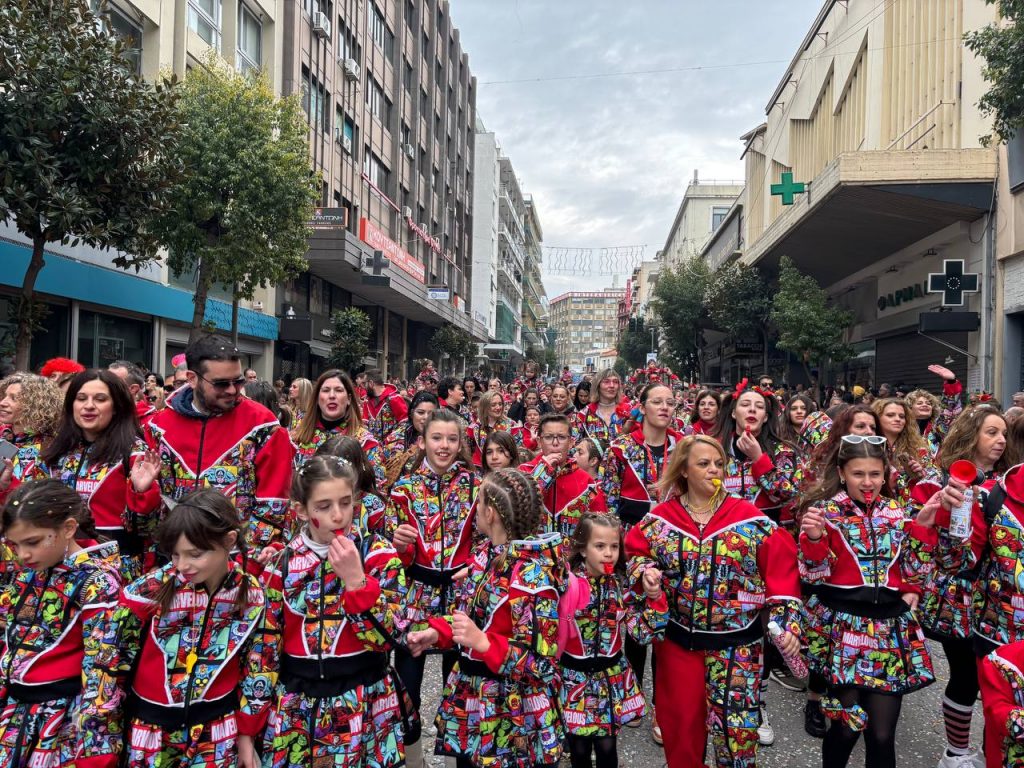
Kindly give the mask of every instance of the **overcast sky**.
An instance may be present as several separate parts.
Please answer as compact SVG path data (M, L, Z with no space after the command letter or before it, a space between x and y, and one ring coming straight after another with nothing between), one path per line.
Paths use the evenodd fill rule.
M546 246L598 248L612 246L646 245L647 259L662 248L687 184L696 168L702 179L743 179L739 136L765 120L765 106L822 5L820 0L513 0L452 0L452 15L478 83L477 111L511 160L523 186L536 200ZM610 276L571 276L543 274L549 299L567 290L598 290L611 284ZM593 78L576 76L710 66L699 71Z

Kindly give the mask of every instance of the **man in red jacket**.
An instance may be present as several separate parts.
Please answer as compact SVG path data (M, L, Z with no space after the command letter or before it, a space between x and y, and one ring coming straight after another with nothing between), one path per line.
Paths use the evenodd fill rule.
M115 374L127 385L136 409L136 416L143 427L156 412L156 410L147 398L145 390L145 377L136 365L126 360L118 360L108 365L108 370Z
M245 540L250 550L257 552L268 544L285 541L294 448L287 434L269 409L241 395L245 381L238 351L222 336L208 335L192 343L186 351L187 384L175 391L168 401L168 406L149 421L145 431L147 441L161 456L162 466L158 481L166 506L171 507L194 490L213 488L221 492L235 504L244 525Z
M366 372L367 397L363 403L363 420L366 426L382 445L393 429L408 418L408 404L393 385L385 383L382 372L378 369L371 369Z

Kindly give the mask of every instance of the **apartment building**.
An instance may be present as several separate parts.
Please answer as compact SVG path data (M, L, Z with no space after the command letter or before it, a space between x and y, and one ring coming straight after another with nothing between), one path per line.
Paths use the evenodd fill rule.
M701 253L710 236L724 223L733 205L743 190L743 181L701 180L696 170L693 178L688 184L661 253L663 262L669 269Z
M532 349L537 356L544 350L547 344L548 312L546 292L544 288L540 271L543 263L543 233L536 205L531 195L526 195L524 199L526 210L524 221L524 232L525 236L524 253L522 324L524 351Z
M556 297L549 303L549 323L555 334L555 350L560 366L568 365L577 370L595 369L599 364L602 353L615 348L617 339L619 306L625 295L624 289L609 289L599 292L569 292Z
M277 353L278 376L315 375L325 365L330 318L333 311L355 305L369 314L373 327L367 364L379 366L389 375L410 376L414 359L432 356L427 344L435 329L451 323L483 342L488 338L485 324L472 310L472 198L476 84L445 0L286 0L282 14L281 88L284 95L299 93L310 124L310 159L323 179L321 207L308 254L309 272L277 290L277 307L283 318Z

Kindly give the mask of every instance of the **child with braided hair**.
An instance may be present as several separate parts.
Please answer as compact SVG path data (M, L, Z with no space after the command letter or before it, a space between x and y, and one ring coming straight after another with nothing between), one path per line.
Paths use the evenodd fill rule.
M564 733L558 713L559 674L557 665L558 603L568 577L558 555L559 534L542 534L543 514L539 490L530 476L507 467L487 474L481 485L477 505L477 528L487 539L473 552L454 613L448 617L430 619L428 629L408 633L408 646L417 655L430 646L460 646L460 655L448 678L436 720L437 732L436 754L455 757L458 768L477 766L525 768L559 763Z

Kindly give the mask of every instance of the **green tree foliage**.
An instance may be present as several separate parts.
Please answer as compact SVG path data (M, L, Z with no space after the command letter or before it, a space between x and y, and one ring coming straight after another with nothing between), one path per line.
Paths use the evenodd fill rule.
M93 247L117 249L110 259L119 268L139 267L157 257L158 244L148 224L169 202L165 192L173 177L173 157L178 131L173 83L142 83L124 57L124 43L98 22L87 0L4 0L0 5L0 220L10 220L32 243L32 254L16 309L16 366L28 369L30 339L41 323L40 305L34 301L35 282L45 263L44 254L47 243L85 243Z
M477 354L478 345L468 332L453 325L445 325L436 330L428 342L429 348L440 355L446 355L454 361L473 357Z
M630 370L642 367L646 364L646 354L651 351L651 329L645 326L644 318L631 318L629 324L620 334L616 348L619 358L623 360L626 367Z
M985 0L989 4L997 3L1002 22L991 24L980 30L967 33L964 38L966 47L985 60L983 75L990 84L990 88L977 103L983 115L993 117L993 131L998 141L1007 141L1024 125L1024 19L1024 0ZM982 137L983 144L988 145L992 139L991 135Z
M764 334L772 307L772 298L768 285L757 268L734 262L715 271L707 282L704 297L704 305L713 326L736 339L759 338Z
M779 335L777 347L795 354L801 362L809 381L811 377L810 366L814 363L821 364L829 360L840 361L848 359L851 353L850 348L844 343L844 334L853 321L852 313L829 304L828 297L813 278L800 272L788 257L783 257L780 263L780 272L778 289L774 297L771 316Z
M706 263L698 256L694 256L673 269L663 269L658 276L651 303L652 308L659 321L660 339L664 347L659 350L659 359L671 357L676 363L690 359L697 351L697 340L704 312L704 296L710 273Z
M334 312L331 318L332 324L330 331L331 352L328 361L330 365L348 372L361 365L369 352L368 340L372 331L372 324L368 315L363 311L353 306L346 309Z
M192 69L180 88L179 118L183 128L178 157L186 172L183 182L173 189L173 207L156 221L156 230L169 249L168 266L178 275L197 270L192 335L199 333L211 285L233 286L236 298L252 298L255 288L278 284L306 269L308 223L320 191L320 179L310 171L307 146L308 128L298 96L278 100L265 75L242 74L211 54L204 66Z

